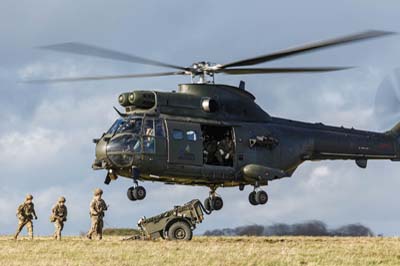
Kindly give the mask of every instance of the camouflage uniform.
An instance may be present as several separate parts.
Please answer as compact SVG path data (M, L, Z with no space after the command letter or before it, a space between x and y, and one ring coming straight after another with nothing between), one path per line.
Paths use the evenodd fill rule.
M223 165L229 165L232 160L233 152L233 143L229 136L226 136L226 137L217 143L217 150L215 154L215 156L220 164Z
M31 195L27 195L23 204L19 205L18 209L16 214L18 218L18 227L14 237L16 240L19 234L22 230L24 226L26 226L28 231L28 234L32 240L33 238L33 225L32 220L33 218L37 219L37 216L34 209L34 205L32 202L33 196Z
M205 156L205 162L208 164L214 163L215 159L215 154L217 151L217 142L215 139L211 138L207 138L207 140L204 144L205 148L204 152L203 152Z
M87 235L87 238L92 239L93 234L97 235L100 240L102 239L103 221L104 213L107 209L107 206L105 202L101 197L103 193L104 192L100 189L96 189L94 193L94 197L91 202L90 206L91 227Z
M50 221L54 223L55 229L54 235L53 235L55 239L61 240L61 230L62 232L64 226L64 222L67 220L67 207L63 204L65 204L65 199L64 197L60 197L57 202L52 209L52 214L50 218Z

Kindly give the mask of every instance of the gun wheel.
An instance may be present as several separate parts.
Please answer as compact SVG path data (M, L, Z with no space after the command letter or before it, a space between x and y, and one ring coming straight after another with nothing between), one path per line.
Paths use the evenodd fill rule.
M192 238L192 231L189 226L186 222L177 222L173 224L172 224L168 230L168 238L171 240L191 240Z

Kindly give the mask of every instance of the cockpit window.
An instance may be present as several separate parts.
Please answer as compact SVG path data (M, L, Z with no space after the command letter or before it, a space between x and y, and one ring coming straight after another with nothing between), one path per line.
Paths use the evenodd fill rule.
M154 136L154 120L152 119L149 119L145 120L143 132L144 137L145 136Z
M155 141L154 134L155 136L154 123L154 119L150 118L144 121L143 132L143 152L146 153L154 153L155 151Z
M165 131L163 121L161 119L157 119L156 118L155 123L156 136L161 137L165 137Z
M112 138L108 144L106 149L108 158L112 161L112 163L120 167L125 167L131 165L133 162L133 154L141 152L142 148L141 142L141 138L139 136L131 134L122 134Z
M178 140L183 140L183 131L176 129L174 129L172 133L173 137L173 139Z
M119 118L119 120L118 118L107 132L106 134L113 134L119 127L124 121L123 119Z
M143 135L146 136L150 136L165 137L165 131L163 121L164 120L158 119L149 118L144 121Z
M129 119L124 121L118 128L116 132L116 133L120 133L124 132L128 133L139 134L141 130L142 123L142 119L140 118L136 118L132 119Z
M114 123L111 128L107 131L107 134L112 134L125 132L130 133L139 134L141 130L142 122L142 118L125 118L127 119L118 118Z
M141 151L141 141L139 137L135 135L127 134L123 134L125 135L120 135L111 139L111 140L107 146L107 152L108 154L113 153L136 153Z
M148 118L143 121L141 117L132 117L124 119L122 118L117 119L111 127L106 134L129 133L136 134L140 134L144 136L148 136L165 137L165 129L164 124L162 119L156 118Z
M162 119L150 117L144 118L135 116L137 117L133 117L121 118L116 121L108 131L107 134L111 134L113 135L107 146L107 154L111 161L112 161L119 166L128 165L133 159L133 154L138 153L155 153L156 151L157 137L165 137L165 129Z
M191 130L186 132L186 137L188 141L197 141L197 135L195 131Z

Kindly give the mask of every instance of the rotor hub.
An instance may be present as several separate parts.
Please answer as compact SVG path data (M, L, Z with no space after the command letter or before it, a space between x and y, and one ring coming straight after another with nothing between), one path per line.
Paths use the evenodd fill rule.
M196 77L198 77L198 79L197 83L214 83L214 75L215 73L218 69L220 65L214 63L203 61L194 63L190 66L190 70L188 72L191 74L192 78L192 82L195 82ZM207 76L212 78L212 80L207 80Z

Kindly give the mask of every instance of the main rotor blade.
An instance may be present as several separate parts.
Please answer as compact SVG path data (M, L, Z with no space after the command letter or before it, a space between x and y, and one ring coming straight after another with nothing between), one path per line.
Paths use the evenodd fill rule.
M298 68L243 68L223 69L219 70L216 72L234 75L245 74L261 74L284 73L307 73L322 72L326 72L344 70L352 68L353 67L302 67Z
M98 76L78 77L49 79L35 80L28 80L22 81L25 83L52 83L69 82L84 81L103 80L122 79L133 78L154 77L164 76L179 75L189 75L188 73L183 71L178 71L180 72L166 72L156 73L136 74L118 75Z
M317 42L308 44L279 51L274 53L251 58L238 61L222 65L220 68L223 69L229 67L246 66L253 65L261 63L279 59L290 56L297 55L303 53L314 51L321 49L350 43L370 39L395 34L394 32L370 30L354 34L336 38Z
M38 47L41 49L54 50L52 51L64 52L83 55L103 58L143 64L150 65L159 66L177 69L183 70L187 70L187 68L170 64L165 63L141 57L104 48L92 45L84 44L82 43L71 42L67 43L64 43L45 46Z

